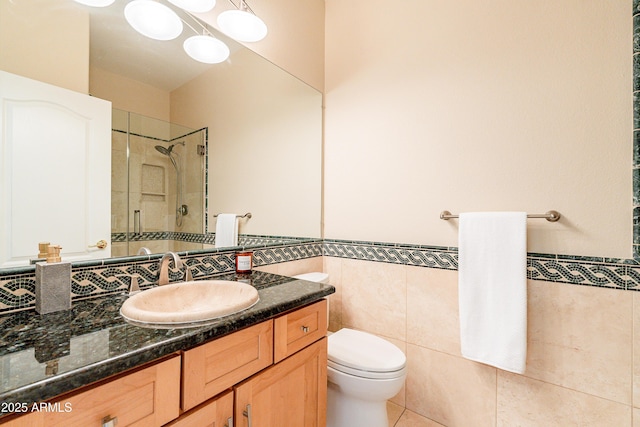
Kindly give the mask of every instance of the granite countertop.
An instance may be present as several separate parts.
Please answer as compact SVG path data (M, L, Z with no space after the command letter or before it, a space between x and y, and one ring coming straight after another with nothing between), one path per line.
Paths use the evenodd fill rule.
M336 291L333 286L262 272L254 271L250 276L238 276L231 274L218 275L209 279L248 281L258 289L260 300L256 305L242 312L219 319L205 326L179 329L157 329L135 326L126 322L119 314L120 307L127 297L123 295L112 295L75 302L70 310L40 316L34 311L26 311L0 316L0 401L0 416L7 415L13 405L29 406L170 354L179 350L185 350L316 301Z

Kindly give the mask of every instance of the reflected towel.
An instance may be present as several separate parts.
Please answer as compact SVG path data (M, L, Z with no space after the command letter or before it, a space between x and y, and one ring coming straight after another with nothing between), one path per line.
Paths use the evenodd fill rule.
M527 342L526 239L526 212L480 212L478 213L461 213L459 217L459 310L460 316L461 350L463 357L516 373L523 373L525 369Z
M238 224L237 215L235 214L220 213L217 217L215 240L215 248L237 246L238 242Z

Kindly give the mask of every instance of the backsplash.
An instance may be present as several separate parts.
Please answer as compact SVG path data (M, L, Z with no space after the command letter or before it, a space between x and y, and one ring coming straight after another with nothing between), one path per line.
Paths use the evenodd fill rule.
M458 270L458 248L359 241L310 239L267 236L253 236L243 241L241 248L254 250L254 267L324 256L362 260L449 270ZM640 290L640 265L636 260L529 253L527 260L528 279L587 286L604 287L631 291ZM153 286L157 280L158 261L162 254L149 255L74 263L72 271L72 299L76 301L97 296L125 291L133 274L140 277L139 283L143 289ZM0 313L34 308L35 304L35 268L31 266L0 271ZM223 273L233 272L235 268L234 253L238 248L220 250L210 249L181 252L181 257L190 267L196 280ZM180 279L180 272L174 271L171 275L172 280Z
M235 271L234 253L240 249L251 249L254 253L253 262L255 267L259 266L322 256L322 241L318 239L307 239L274 237L262 238L254 236L248 239L243 239L243 246L218 250L210 249L180 252L181 259L188 264L191 269L194 279L203 279L214 275ZM72 263L72 300L76 301L97 296L127 291L132 275L139 276L139 285L143 289L153 286L157 281L158 262L162 254L155 255L114 258L97 261L89 261ZM35 266L7 269L0 271L0 313L35 308ZM171 281L180 279L181 273L177 270L170 272Z

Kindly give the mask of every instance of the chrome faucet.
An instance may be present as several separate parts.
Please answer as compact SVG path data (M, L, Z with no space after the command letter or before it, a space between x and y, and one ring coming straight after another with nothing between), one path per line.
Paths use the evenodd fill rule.
M161 259L159 265L159 274L158 285L165 285L170 282L169 273L169 265L171 260L173 260L175 268L180 270L184 268L185 270L184 280L189 281L193 280L192 273L190 267L185 263L183 263L178 254L174 252L170 251L165 254Z
M169 283L169 263L172 258L176 269L182 269L183 264L178 254L172 251L168 252L161 258L159 266L159 274L158 285L164 285Z

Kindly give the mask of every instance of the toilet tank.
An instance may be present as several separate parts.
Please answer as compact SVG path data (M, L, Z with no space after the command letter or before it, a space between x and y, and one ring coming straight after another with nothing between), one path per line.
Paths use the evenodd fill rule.
M329 274L320 272L309 272L311 273L306 273L294 276L293 278L301 280L305 280L318 283L329 284ZM330 307L330 301L328 297L325 297L327 304L327 322L329 321Z

